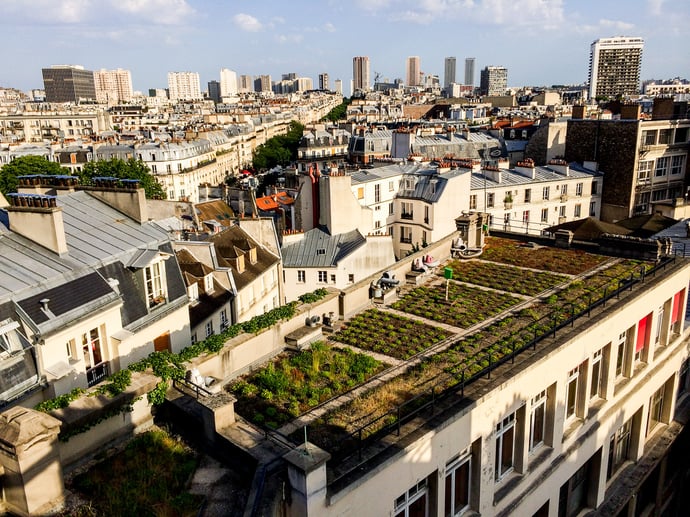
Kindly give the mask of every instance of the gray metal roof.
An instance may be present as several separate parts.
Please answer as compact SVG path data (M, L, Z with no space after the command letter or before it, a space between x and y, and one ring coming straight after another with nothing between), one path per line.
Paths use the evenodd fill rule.
M471 182L470 186L471 190L481 190L485 188L491 188L507 186L525 185L542 182L547 182L562 181L583 178L601 177L603 173L587 169L576 163L569 164L570 171L570 175L566 176L544 166L535 167L535 178L532 179L511 169L502 169L502 182L498 183L489 177L484 175L481 171L476 172L472 172Z
M428 167L415 162L401 162L369 169L362 169L355 172L351 173L351 181L352 185L370 182L397 176L408 173L412 173L428 169Z
M318 228L305 232L303 239L296 243L281 248L283 259L283 266L292 268L301 267L307 268L314 267L335 267L341 260L366 243L366 239L358 230L336 235L331 235Z

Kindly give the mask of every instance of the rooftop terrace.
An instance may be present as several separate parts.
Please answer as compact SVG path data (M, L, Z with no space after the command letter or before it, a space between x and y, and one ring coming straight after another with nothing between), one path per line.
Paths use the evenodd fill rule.
M610 312L625 298L638 295L647 284L686 263L670 256L657 263L597 255L580 250L552 248L490 237L482 258L465 261L449 260L427 277L423 286L402 285L397 300L388 305L378 304L344 322L321 344L306 351L283 355L266 366L225 387L239 398L235 408L243 418L268 428L298 444L307 440L332 454L328 465L329 487L338 490L427 431L439 425L564 342L568 336ZM447 283L443 276L444 268L451 268L454 278Z

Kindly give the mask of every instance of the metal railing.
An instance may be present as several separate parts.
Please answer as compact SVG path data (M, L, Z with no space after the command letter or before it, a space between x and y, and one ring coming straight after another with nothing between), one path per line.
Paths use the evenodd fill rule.
M111 374L110 373L109 362L103 362L98 365L86 370L87 380L88 387L91 387L99 383Z

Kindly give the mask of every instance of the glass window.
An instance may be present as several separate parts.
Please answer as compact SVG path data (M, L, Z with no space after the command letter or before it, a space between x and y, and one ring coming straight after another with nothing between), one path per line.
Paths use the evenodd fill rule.
M474 210L478 209L477 208L477 195L470 195L469 209Z
M214 322L210 321L206 323L205 329L206 337L207 337L211 336L214 332L213 331L213 323Z
M357 199L364 199L364 189L363 187L359 187L357 190Z
M643 131L642 135L643 145L655 145L656 143L657 134L657 130L646 130L648 131Z
M582 196L583 190L583 183L577 183L576 186L576 196Z
M491 208L494 207L494 193L488 193L487 196L487 208Z
M318 282L321 283L327 283L327 277L328 279L327 271L318 271Z
M609 444L609 451L607 469L607 480L611 478L612 476L628 458L631 439L632 420L629 420L619 428L611 437Z
M598 350L593 356L592 361L592 367L590 383L590 399L600 395L602 391L602 350Z
M648 425L647 434L649 435L658 424L663 422L663 409L665 385L662 385L651 397L649 406Z
M525 189L524 196L524 202L526 203L530 203L531 201L531 189Z
M515 412L505 418L497 425L496 432L495 479L499 480L514 469L514 452L515 430Z
M670 163L670 157L666 156L658 157L656 161L655 173L655 177L665 176Z
M598 183L599 182L593 181L591 185L591 195L596 195L598 191Z
M165 300L165 296L163 280L163 262L156 262L144 268L145 281L146 287L146 294L148 302L150 308L162 304Z
M458 515L469 508L470 500L471 464L471 455L464 455L453 460L446 466L445 489L445 517L452 517Z
M624 332L619 334L618 342L616 348L616 368L615 372L617 378L623 376L624 372L625 364L626 335L626 333Z
M547 392L545 390L533 398L531 402L530 421L529 451L532 451L540 446L544 443L546 418L546 410Z
M381 193L380 184L375 184L374 189L374 201L378 203L381 199Z
M541 222L547 223L548 221L548 210L547 208L543 208L541 211Z
M305 270L298 270L297 273L297 281L300 283L305 283L306 281L306 277Z
M550 187L546 186L544 188L543 186L542 199L544 200L548 200L550 195Z
M394 517L426 517L428 514L428 499L427 495L428 491L426 479L421 481L405 493L400 496L395 500L394 513Z
M568 377L566 390L566 418L569 419L575 417L577 410L577 398L579 383L579 366L569 372Z
M566 215L566 207L565 205L561 205L559 208L559 217L565 217Z
M581 204L576 204L574 207L574 217L576 218L580 218L581 216Z
M671 175L677 175L682 173L684 165L685 157L684 155L676 155L671 157L671 169L670 171Z
M401 233L400 242L403 243L411 243L412 241L412 231L410 227L402 226L401 227Z

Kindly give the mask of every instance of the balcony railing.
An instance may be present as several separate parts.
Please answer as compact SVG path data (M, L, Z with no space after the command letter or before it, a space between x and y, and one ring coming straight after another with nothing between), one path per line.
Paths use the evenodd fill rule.
M412 220L413 218L413 212L408 212L410 213L404 212L401 215L401 219L405 219Z
M95 385L99 383L103 380L110 375L109 362L104 362L92 368L86 370L88 386L90 387Z

